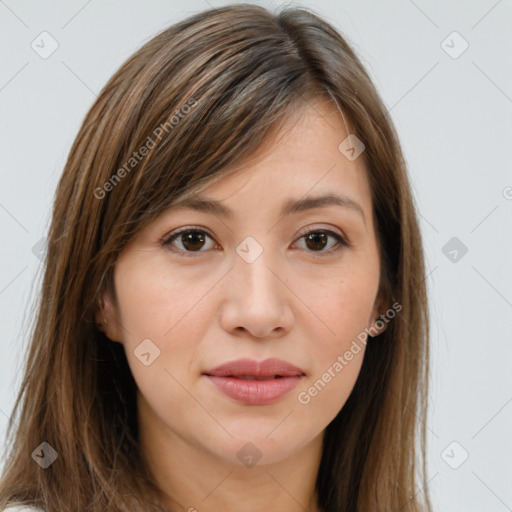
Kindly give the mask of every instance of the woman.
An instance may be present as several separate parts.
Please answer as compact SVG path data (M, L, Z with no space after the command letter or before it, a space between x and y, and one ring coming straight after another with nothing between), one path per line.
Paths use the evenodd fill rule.
M75 140L56 193L41 296L22 385L13 413L15 429L0 486L0 509L16 503L32 506L11 510L76 511L194 510L201 511L430 511L425 472L425 424L428 390L428 314L422 244L406 169L395 130L368 75L351 48L335 28L306 9L288 8L275 15L259 6L234 5L199 13L161 32L126 61L106 85L86 117Z

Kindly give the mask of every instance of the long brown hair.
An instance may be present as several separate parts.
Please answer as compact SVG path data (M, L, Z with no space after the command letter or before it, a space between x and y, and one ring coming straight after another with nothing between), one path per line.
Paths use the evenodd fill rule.
M99 297L105 289L113 292L113 270L118 254L137 233L178 200L199 191L231 173L265 141L267 137L320 94L333 99L349 128L365 144L364 160L370 185L382 262L382 286L390 303L396 300L403 308L383 333L368 344L361 371L349 399L334 420L327 426L317 484L319 504L325 512L416 512L431 509L426 482L425 443L429 369L427 301L423 249L414 202L398 138L387 111L360 60L338 30L307 8L287 8L275 14L262 7L238 4L201 12L160 32L129 58L108 82L86 116L71 149L55 195L41 290L19 390L6 437L9 449L0 485L0 509L15 501L39 506L48 512L160 510L160 491L139 451L134 380L121 344L111 342L96 328L95 313ZM36 454L49 458L59 455L46 469L36 463Z

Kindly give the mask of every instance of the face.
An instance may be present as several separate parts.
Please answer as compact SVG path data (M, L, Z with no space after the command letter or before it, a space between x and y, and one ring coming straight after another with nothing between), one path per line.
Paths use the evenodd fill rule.
M307 109L300 121L288 126L278 143L265 146L238 170L193 197L220 203L215 212L181 206L169 209L144 230L121 252L114 271L117 306L104 294L110 339L122 343L138 389L139 420L144 431L209 455L224 463L241 464L244 450L259 457L258 465L282 461L322 437L323 431L343 407L359 374L366 346L357 337L373 324L385 308L380 302L378 288L380 272L378 248L374 229L370 191L362 158L351 161L337 148L347 136L341 116L331 103L318 103ZM275 357L301 370L302 376L286 376L266 381L204 375L218 366L242 358L259 362ZM330 194L341 196L339 203L327 202L281 211L289 202L319 197Z

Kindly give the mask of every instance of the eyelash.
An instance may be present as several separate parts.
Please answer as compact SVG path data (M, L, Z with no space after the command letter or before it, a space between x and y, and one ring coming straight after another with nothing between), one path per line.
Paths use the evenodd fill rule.
M302 230L298 239L299 240L313 233L321 233L333 237L337 242L332 248L326 251L307 251L313 254L317 254L321 257L324 255L329 255L342 249L342 248L351 246L350 242L339 234L333 231L324 229L311 229L309 230ZM182 228L163 237L160 243L165 246L169 245L181 235L184 233L192 232L205 234L213 240L212 235L207 231L198 227L191 226ZM186 257L194 257L207 251L184 251L173 246L172 251L180 253Z

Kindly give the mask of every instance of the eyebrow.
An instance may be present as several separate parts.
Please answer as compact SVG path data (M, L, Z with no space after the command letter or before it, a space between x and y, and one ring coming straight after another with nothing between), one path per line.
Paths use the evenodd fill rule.
M283 217L302 212L327 206L337 206L350 209L359 213L362 217L366 225L366 221L363 209L359 203L346 196L337 194L330 193L316 196L306 196L299 199L295 199L291 198L285 201L281 209L280 216ZM222 203L216 200L196 196L176 202L172 207L179 208L188 208L197 211L216 215L229 218L233 218L233 211Z

